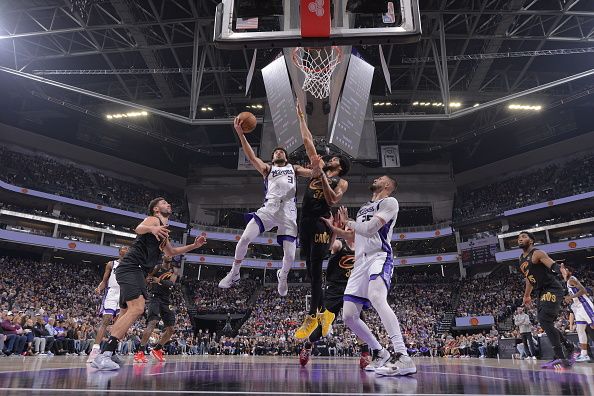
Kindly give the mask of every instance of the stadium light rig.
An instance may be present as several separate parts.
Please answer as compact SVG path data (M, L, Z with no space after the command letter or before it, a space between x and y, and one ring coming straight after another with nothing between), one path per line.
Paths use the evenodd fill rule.
M543 108L542 107L541 105L530 105L514 104L510 104L507 109L514 110L522 110L535 111L539 111Z
M148 116L148 112L144 111L140 111L142 112L132 112L124 113L108 114L107 113L106 118L110 120L113 119L130 118L134 118Z

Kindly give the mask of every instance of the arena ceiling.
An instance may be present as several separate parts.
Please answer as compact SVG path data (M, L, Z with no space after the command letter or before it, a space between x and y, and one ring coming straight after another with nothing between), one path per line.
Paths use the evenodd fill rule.
M255 77L247 97L244 89L253 50L220 50L211 43L216 0L7 0L0 3L0 82L2 86L0 121L80 145L185 175L188 161L234 166L237 142L227 120L250 105L266 105L265 91L259 70L280 54L278 49L258 50ZM594 3L586 0L423 0L421 6L423 36L417 44L383 46L393 85L391 94L380 71L378 46L357 47L365 60L377 66L372 91L373 102L391 104L373 107L379 144L400 144L404 163L438 155L453 156L458 170L473 166L538 145L591 131L593 75L573 80L572 76L594 69ZM415 102L445 102L444 94L466 109L564 78L572 81L519 98L517 102L544 106L539 113L511 112L507 102L479 109L461 117L442 116L442 108L420 108ZM159 116L116 124L105 119L105 114L129 111L123 107L83 93L82 89L187 117L197 108L196 118L202 120L192 125ZM25 78L18 72L78 87L79 93ZM448 62L437 60L445 52ZM249 109L260 116L263 110ZM257 144L257 132L252 139Z

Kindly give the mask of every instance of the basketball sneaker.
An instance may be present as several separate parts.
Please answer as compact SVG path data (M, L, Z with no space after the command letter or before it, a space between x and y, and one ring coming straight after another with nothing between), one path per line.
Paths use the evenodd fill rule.
M295 338L300 339L305 339L309 337L318 326L318 321L316 315L307 315L302 325L296 330L295 334Z
M371 355L370 356L369 352L365 351L366 352L362 352L359 362L360 368L363 370L372 362Z
M299 356L299 361L301 366L303 367L307 366L306 365L309 361L311 353L311 349L309 349L304 346L302 350L300 351Z
M102 353L95 358L91 364L91 367L95 368L100 371L108 371L117 370L121 367L110 359L112 358L106 354Z
M120 366L120 367L124 365L124 362L122 358L115 353L113 353L111 357L112 362L113 361Z
M162 349L152 349L151 351L151 355L160 362L164 362L165 360Z
M240 274L239 272L235 272L232 270L227 273L227 275L219 282L218 287L220 288L227 289L237 285L240 281Z
M590 362L591 360L589 356L587 355L581 355L581 354L574 360L577 362Z
M277 270L277 276L278 284L277 288L279 295L283 297L287 295L288 291L288 282L287 278L289 273L283 274L282 269L278 269L280 270Z
M144 353L144 351L138 351L134 356L134 363L147 363L148 361Z
M370 364L365 367L364 371L376 371L378 368L382 367L390 360L391 356L387 349L383 348L380 350L373 350L373 358Z
M375 371L377 375L384 376L401 376L415 374L417 371L416 366L412 359L408 355L404 355L400 353L396 353L389 362L382 367L377 368Z
M571 368L572 365L570 361L566 359L554 359L542 365L541 368L546 369L560 369Z
M101 353L99 345L93 345L92 349L87 359L86 363L90 363Z
M322 326L322 335L323 337L327 336L331 328L331 326L335 318L335 314L326 309L326 310L317 314L317 319L320 326Z

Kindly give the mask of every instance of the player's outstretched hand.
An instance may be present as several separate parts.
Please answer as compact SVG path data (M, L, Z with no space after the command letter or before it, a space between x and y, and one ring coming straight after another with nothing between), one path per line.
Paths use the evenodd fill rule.
M194 242L195 247L198 248L206 244L207 240L205 236L200 236L196 238Z
M337 227L334 217L331 213L329 218L320 217L320 219L326 223L329 228L336 227Z
M151 232L159 241L168 238L169 234L169 229L165 226L153 226Z
M530 296L523 298L523 305L528 308L530 308L532 304L532 300Z
M243 121L238 118L240 117L235 117L234 122L233 121L234 128L237 134L240 136L244 134L243 128L242 127Z
M339 224L340 228L343 228L346 224L348 220L348 211L346 207L342 206L338 209L337 214L337 223Z

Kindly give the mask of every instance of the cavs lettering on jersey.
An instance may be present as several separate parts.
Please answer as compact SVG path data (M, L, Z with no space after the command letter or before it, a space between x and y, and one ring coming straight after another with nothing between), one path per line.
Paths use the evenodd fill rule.
M295 200L296 192L296 180L294 168L291 164L287 164L286 166L280 167L272 165L270 171L264 180L265 186L265 199L268 200L283 200L281 201Z
M120 286L117 282L115 273L116 269L119 265L119 260L113 260L112 263L112 268L111 273L109 277L107 286L109 289L118 288L118 290Z
M388 197L378 201L365 203L359 210L357 214L356 223L362 223L371 220L374 216L378 216L386 222L374 235L369 237L357 234L355 241L355 253L356 257L364 254L368 256L379 253L387 253L391 258L393 254L390 242L392 238L393 229L397 219L399 208L398 201L393 197Z

